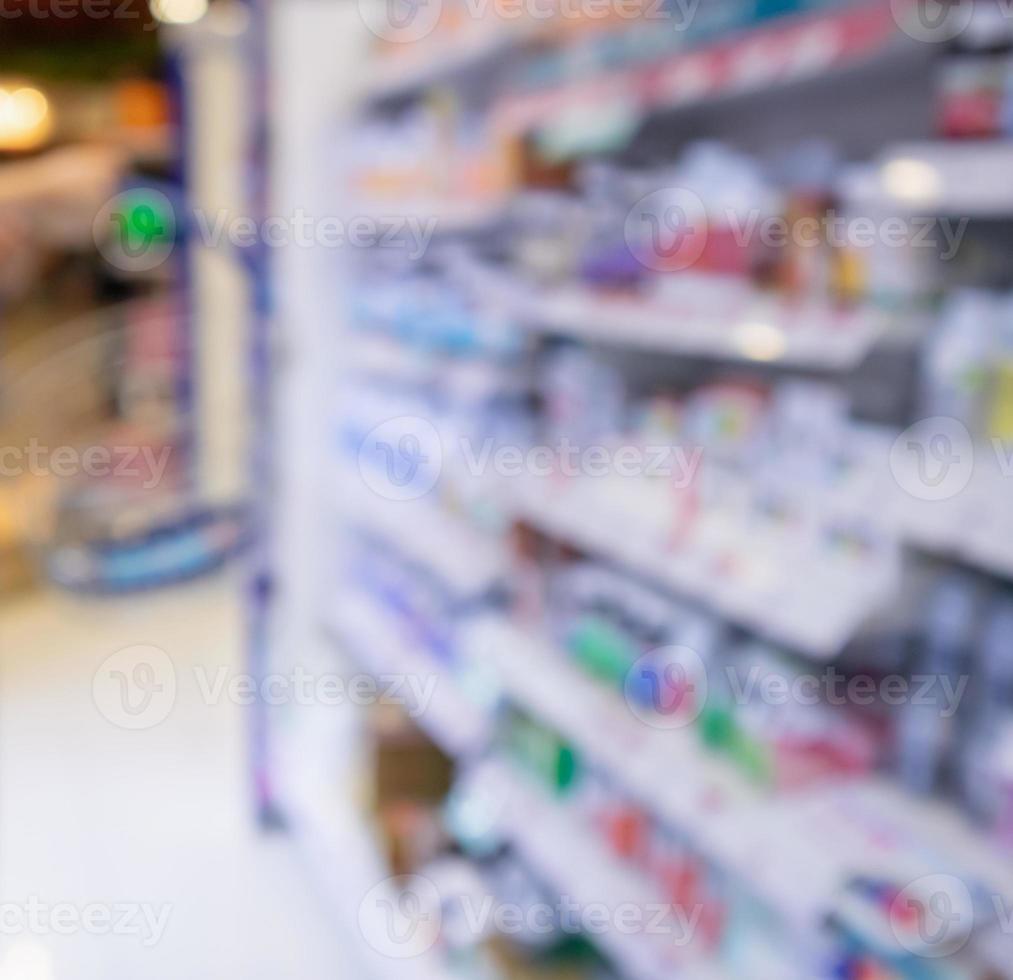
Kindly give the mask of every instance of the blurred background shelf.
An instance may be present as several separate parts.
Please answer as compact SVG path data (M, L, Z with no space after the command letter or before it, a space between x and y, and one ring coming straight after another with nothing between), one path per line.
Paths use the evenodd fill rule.
M791 309L781 307L759 296L737 300L734 295L728 309L716 310L714 302L667 306L633 298L603 295L585 288L517 298L517 314L536 328L589 343L603 343L614 346L738 362L768 363L790 368L841 373L854 369L891 329L890 317L870 311L845 312L828 308Z
M507 97L496 110L499 123L511 131L564 124L568 115L604 110L612 103L635 107L641 114L700 104L708 100L801 83L843 68L863 64L873 58L896 59L903 50L918 50L900 42L907 41L886 4L861 2L843 11L809 12L786 21L754 26L736 36L695 46L646 65L605 73L565 86Z
M847 679L973 676L998 649L991 639L1007 602L1003 483L975 484L950 502L932 503L939 443L910 448L912 423L931 415L960 417L977 438L1012 438L1005 353L1010 150L1007 106L1013 40L996 21L928 25L916 0L743 2L701 3L683 31L615 18L506 17L457 5L410 46L382 40L354 74L325 183L346 188L356 214L407 220L433 233L420 250L364 249L317 269L318 282L347 284L345 299L316 312L303 349L325 404L327 554L316 564L325 634L372 676L396 674L434 683L433 703L411 702L397 723L382 709L363 718L370 816L382 830L391 863L427 874L448 860L478 876L482 895L545 895L651 903L676 865L722 913L712 956L681 963L639 936L583 936L601 954L573 970L579 976L652 980L668 976L975 978L989 928L983 920L940 972L909 945L894 902L936 875L1004 900L1013 894L1003 863L1008 755L1004 695L970 694L952 722L895 705L819 704L809 713L739 696L720 718L670 731L641 717L616 677L644 656L657 668L667 647L698 640L708 672L739 668L786 681L838 672ZM560 446L642 452L655 443L690 454L694 469L664 475L570 472L554 451ZM906 236L922 223L955 235L926 250L879 240L899 220ZM781 243L742 231L747 222L785 224ZM405 793L392 792L385 767L403 752ZM683 233L703 229L700 256L685 262ZM385 473L395 489L362 495L350 490ZM526 950L524 968L560 972L552 958ZM819 228L813 248L791 236L803 221ZM544 450L551 461L539 477L529 453ZM434 777L422 793L406 772ZM872 228L870 247L851 233Z
M762 794L741 775L712 753L705 752L692 730L653 730L635 717L619 691L612 691L583 674L544 639L504 622L481 624L466 640L496 667L507 697L566 736L592 764L602 766L657 814L704 845L711 819L723 811L756 803ZM658 771L678 772L678 780L658 780ZM570 692L565 700L553 696L556 689Z
M995 219L1013 216L1013 194L1008 177L1013 167L1013 141L979 140L960 143L914 143L891 147L881 158L881 200L908 212L927 211L931 213L977 219Z
M631 980L655 980L688 977L716 980L723 975L705 951L694 950L690 936L678 935L679 923L672 924L674 908L653 882L608 856L559 802L553 800L517 770L495 760L468 774L468 784L479 788L482 794L503 802L495 825L556 891L578 906L610 910L613 915L624 906L645 910L670 910L665 922L671 933L660 930L658 935L629 934L608 929L593 937ZM677 910L688 915L691 910Z
M898 569L892 560L872 570L882 578L867 577L857 581L844 570L801 564L805 556L797 556L790 570L778 565L772 553L767 560L753 548L749 551L750 577L737 579L728 570L735 551L692 551L675 542L667 548L652 535L639 533L624 513L590 508L577 494L547 494L544 487L532 486L529 493L522 487L514 498L517 515L544 533L621 564L634 573L661 584L677 594L690 597L760 635L819 660L828 660L839 653L879 608Z
M480 754L488 743L491 734L489 718L459 688L448 668L420 651L418 645L405 638L392 624L390 613L368 598L351 595L337 602L329 615L326 627L328 633L348 651L382 684L389 683L394 696L406 699L406 710L451 756L458 757ZM407 678L431 684L431 702L418 702Z

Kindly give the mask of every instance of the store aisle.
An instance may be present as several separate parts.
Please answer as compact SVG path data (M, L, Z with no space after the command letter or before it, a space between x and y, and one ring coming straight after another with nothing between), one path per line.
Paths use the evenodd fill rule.
M142 597L85 602L57 594L30 598L0 610L0 901L0 980L170 980L230 977L244 980L340 978L341 947L287 838L261 836L252 824L247 782L246 708L224 696L202 694L202 687L242 673L240 600L235 581L224 578ZM176 699L165 720L145 730L127 730L110 721L108 668L94 691L95 674L110 655L136 644L151 644L168 653L175 671ZM127 672L133 683L148 684L148 675Z

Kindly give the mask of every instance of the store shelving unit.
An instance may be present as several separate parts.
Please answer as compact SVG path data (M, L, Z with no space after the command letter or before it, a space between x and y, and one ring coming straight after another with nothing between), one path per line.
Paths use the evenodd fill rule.
M884 154L880 164L882 175L882 199L900 211L915 210L972 218L1008 218L1013 215L1013 192L1006 177L1013 167L1013 141L996 140L959 143L926 142L893 146ZM910 174L912 168L931 175L924 184L914 186L915 193L905 193L904 174ZM896 176L891 187L891 174Z
M628 298L602 298L585 289L576 289L527 298L518 303L518 317L540 330L582 341L728 362L769 363L784 367L829 372L848 371L858 366L877 342L890 332L890 318L866 313L841 313L832 309L788 310L761 304L743 304L745 311L724 316L701 307L671 308Z
M749 558L765 571L751 582L736 579L718 570L733 552L724 547L699 551L666 547L648 532L639 533L630 515L582 505L577 493L548 497L543 486L518 494L515 514L551 537L622 565L635 574L663 584L675 594L689 597L757 634L821 661L838 655L880 605L897 575L895 559L883 563L878 577L870 576L858 585L846 570L825 571L815 559L781 569L776 550L764 556L762 549L749 550Z
M895 59L916 51L898 29L898 23L886 4L860 3L842 11L828 10L755 27L745 34L698 46L643 65L507 99L499 109L504 126L520 130L550 126L564 119L568 113L591 106L601 108L611 100L635 104L642 113L682 109L712 100L801 83L877 59Z
M637 799L692 840L695 847L743 887L752 890L802 936L813 931L838 907L842 890L854 870L850 855L860 853L871 868L890 835L903 834L929 851L947 854L981 877L997 896L1013 895L1013 872L1001 864L973 826L951 806L915 799L880 778L827 787L785 798L770 795L700 746L693 732L652 730L634 721L621 697L567 664L549 641L506 624L490 622L478 626L467 638L468 648L496 670L508 699L566 736L588 762L608 772ZM645 909L664 903L650 880L610 858L581 825L579 817L513 766L492 756L469 771L466 784L499 801L496 826L549 882L579 905L634 902ZM437 698L419 722L436 742L460 762L481 758L489 744L489 728L450 673L428 661L403 638L391 638L383 612L362 598L349 600L335 613L332 637L345 650L355 650L360 664L380 679L395 673L435 679ZM646 980L672 975L673 962L640 937L603 935L604 947L631 978ZM323 858L328 833L344 847L351 838L362 841L366 855L376 850L362 826L320 819L320 805L306 809L307 830ZM714 978L724 976L717 964L684 953L686 976ZM362 651L367 646L384 650L382 660ZM825 841L832 830L839 847L828 849ZM553 690L567 690L565 702L553 697ZM347 900L348 880L343 876L341 890ZM806 868L804 885L797 876L800 868ZM369 887L381 879L361 878Z
M278 769L283 775L277 788L284 803L288 829L297 843L309 877L328 917L346 936L349 958L358 974L381 980L451 980L453 975L445 968L438 952L395 961L369 942L362 923L361 898L390 878L375 834L344 793L336 793L333 786L321 786L316 767L324 764L318 754L336 740L355 738L332 714L305 719L299 744L290 740L285 748L301 749L284 758ZM397 901L395 884L389 883L379 900ZM351 782L355 774L338 769L338 773Z
M428 705L416 702L410 689L405 690L407 712L448 755L458 758L481 754L491 738L491 719L461 691L450 670L421 652L410 639L403 636L393 627L385 610L367 597L352 595L339 602L331 613L330 636L377 680L408 677L431 682L433 697Z
M620 697L567 664L548 641L505 624L486 623L468 636L468 647L496 669L508 699L566 736L590 763L605 770L650 810L687 835L707 858L772 907L802 936L817 929L838 906L842 889L854 871L850 856L858 852L871 868L889 835L903 834L929 851L958 858L999 896L1013 895L1013 872L1000 863L974 827L951 806L916 800L880 778L783 797L771 796L701 747L692 732L652 730L634 721ZM646 909L663 903L652 882L608 856L582 826L579 817L511 765L492 756L469 771L467 785L500 802L495 825L559 892L581 905L634 902ZM344 650L362 651L366 643L386 651L382 663L367 654L358 662L380 679L395 672L436 679L438 698L419 722L438 744L460 761L482 758L490 731L450 673L425 661L404 639L387 640L385 617L366 600L351 599L335 615L337 629L331 634ZM675 965L642 937L603 935L605 949L634 980L671 976ZM351 838L369 843L364 828L319 819L319 807L308 809L309 832L326 854L320 835L330 834L345 847ZM713 978L725 976L715 963L686 955L686 976ZM832 829L839 846L828 850L825 839ZM553 690L567 690L565 702L551 696ZM800 868L806 868L804 885L797 876ZM342 877L342 889L347 898L348 880ZM362 878L370 887L379 878Z
M816 933L839 908L842 892L857 873L874 870L888 836L903 834L924 845L926 875L936 855L973 870L996 895L1013 896L1013 880L965 818L943 803L918 801L877 776L784 798L765 791L703 745L692 731L656 731L634 720L620 694L583 675L548 638L500 616L459 640L494 680L500 697L559 733L660 820L687 837L707 860L756 897L799 937ZM898 592L907 548L929 550L1013 579L1005 516L969 532L970 516L995 500L998 483L981 477L971 495L943 505L911 505L894 483L845 501L821 501L828 512L857 516L878 501L885 542L875 566L825 565L740 541L740 551L770 572L742 582L722 574L726 551L683 548L637 527L633 517L578 487L515 481L496 498L505 523L595 556L701 606L751 636L767 639L818 662L837 658ZM931 46L915 42L899 28L904 5L863 1L769 22L642 64L508 94L485 108L495 132L534 136L615 104L644 122L719 104L723 113L749 110L750 98L799 107L811 82L837 82L842 103L861 71L896 72L931 58ZM688 360L852 379L884 340L913 333L899 315L745 305L741 311L667 308L636 298L599 295L582 286L542 291L512 278L476 273L469 286L510 316L526 343L553 337ZM498 829L553 888L580 901L597 902L603 892L651 901L652 884L605 852L564 803L540 790L502 758L495 740L497 719L450 663L439 662L375 600L349 586L341 596L327 595L319 624L328 641L377 678L397 673L432 680L435 694L428 711L410 711L433 741L458 762L466 782L503 801ZM470 525L465 507L450 514L438 500L400 504L347 492L356 475L333 467L326 496L340 499L345 520L460 592L485 592L514 573L501 542ZM1010 144L952 146L927 140L895 142L887 135L875 159L883 178L874 203L899 211L914 205L941 214L972 217L1013 215ZM362 75L359 120L425 99L436 89L458 92L517 52L553 36L543 26L504 31L475 29L459 44L392 59ZM358 201L359 212L437 219L440 241L476 236L509 218L512 201L498 193L483 201L442 197ZM356 840L374 858L377 847L361 827L337 820L310 792L291 807L318 866L327 867ZM611 935L599 938L603 951L630 980L722 975L715 961L675 964L639 940ZM384 371L395 381L433 368L370 345L360 332L347 331L344 368ZM904 201L895 194L898 164L933 174L924 197ZM329 890L339 916L355 919L348 878L332 875ZM375 861L357 878L362 891L374 885L382 871ZM402 975L394 963L372 962L377 976ZM445 971L428 957L422 970Z
M600 845L565 808L519 772L493 760L469 774L468 779L481 787L481 792L504 801L496 820L499 828L531 865L537 868L560 894L585 907L603 905L615 909L629 902L641 909L662 908L667 904L654 882L603 852ZM606 950L627 975L638 980L658 980L675 975L714 980L724 976L709 958L694 951L688 936L675 935L660 937L627 935L615 931L598 937Z

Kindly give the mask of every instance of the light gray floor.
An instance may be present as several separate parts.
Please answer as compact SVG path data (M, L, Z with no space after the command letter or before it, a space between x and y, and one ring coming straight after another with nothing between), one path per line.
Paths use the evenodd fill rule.
M331 925L290 845L282 838L264 838L253 828L248 795L246 709L227 700L208 705L194 679L193 668L242 670L241 612L235 583L220 579L138 598L84 601L56 595L28 598L0 613L0 980L222 980L226 978L332 980L347 976L338 930ZM175 706L163 722L147 730L127 731L103 717L93 694L94 675L110 654L135 644L153 644L169 653L177 675ZM118 918L123 905L169 911L162 940L149 946L124 923L110 935L99 908ZM58 905L73 907L58 930L40 923ZM89 929L76 925L86 914L95 916Z

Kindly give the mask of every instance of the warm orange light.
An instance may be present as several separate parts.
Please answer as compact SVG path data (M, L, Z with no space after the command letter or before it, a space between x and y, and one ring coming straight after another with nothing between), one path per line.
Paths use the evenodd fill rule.
M209 9L209 0L149 0L149 6L156 19L165 24L180 25L195 23L203 18Z
M0 85L0 150L31 150L43 145L50 136L53 126L52 115L48 99L39 89L30 86Z

